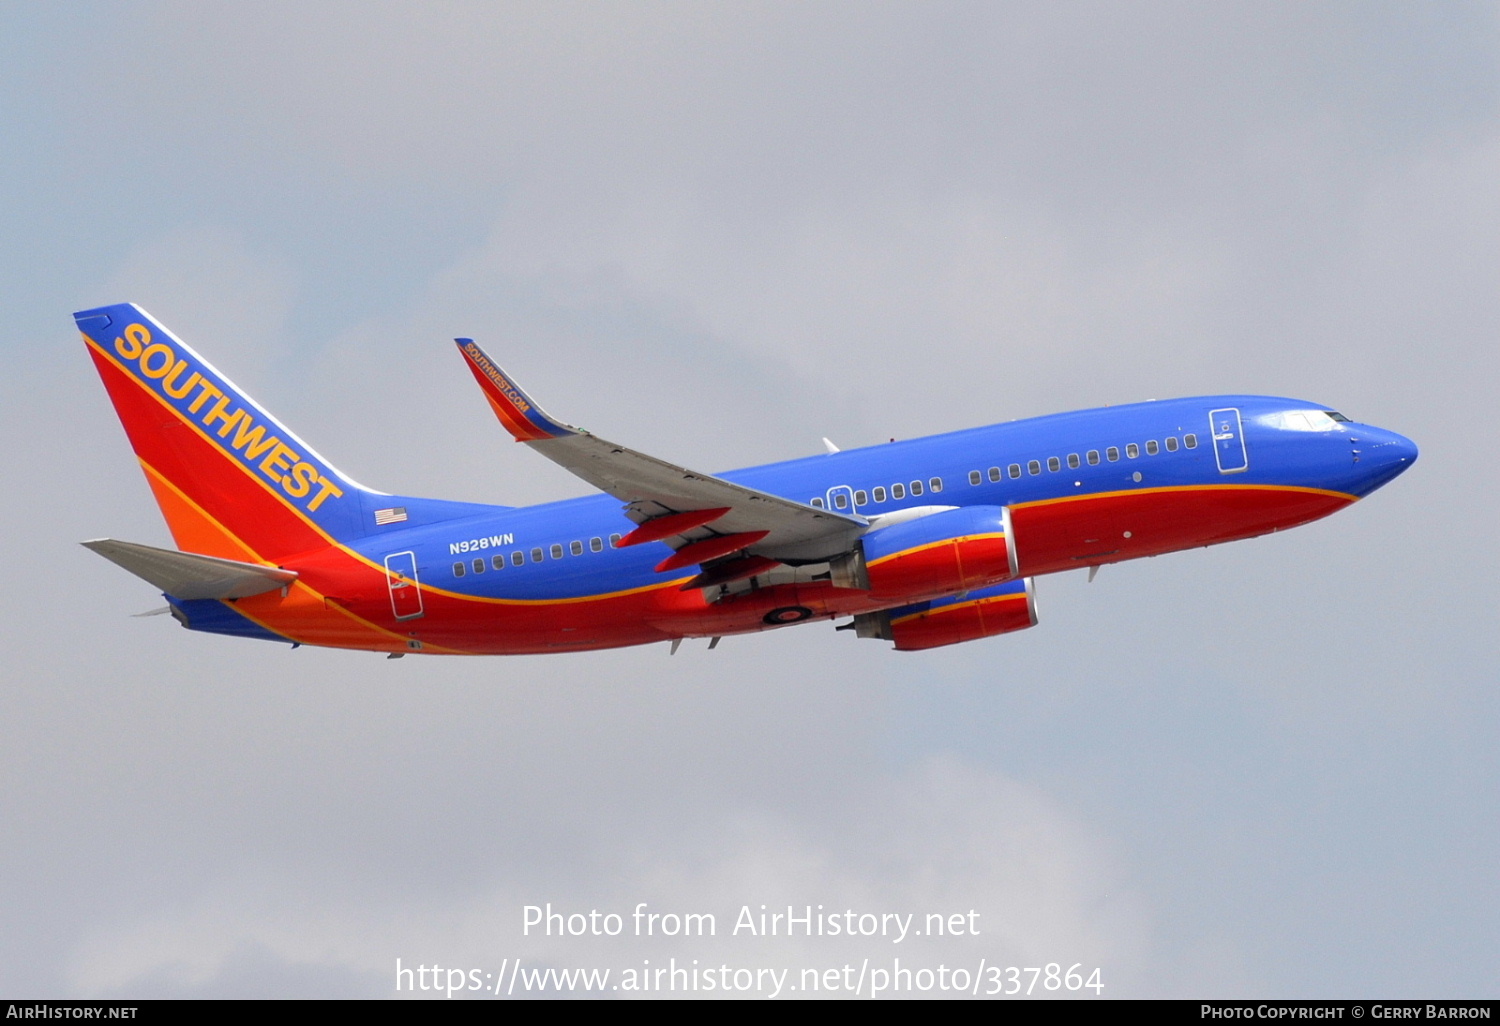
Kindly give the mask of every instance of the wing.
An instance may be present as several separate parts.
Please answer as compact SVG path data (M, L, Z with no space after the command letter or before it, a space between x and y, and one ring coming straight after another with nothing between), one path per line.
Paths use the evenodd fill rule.
M640 526L622 539L621 546L661 540L678 550L657 568L663 571L696 564L743 560L736 567L716 563L717 577L708 571L693 583L693 587L749 575L777 562L806 563L827 559L848 551L870 525L864 518L821 509L676 465L605 440L549 416L469 338L455 341L499 420L513 436L597 488L623 501L625 515Z

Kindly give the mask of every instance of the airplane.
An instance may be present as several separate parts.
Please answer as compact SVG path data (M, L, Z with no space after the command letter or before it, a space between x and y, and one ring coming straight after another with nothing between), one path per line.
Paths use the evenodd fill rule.
M1035 577L1274 533L1325 517L1368 495L1409 468L1419 455L1414 442L1311 401L1250 395L1192 397L1069 412L845 451L824 440L827 453L718 474L701 473L605 440L548 414L470 338L455 341L484 398L510 436L577 475L599 494L520 508L385 494L346 477L139 306L122 304L77 312L75 320L178 548L174 550L106 538L81 543L158 588L176 620L191 630L287 643L404 654L529 654L591 650L699 638L718 639L806 622L839 620L859 638L885 640L901 651L925 650L1026 629L1036 624Z

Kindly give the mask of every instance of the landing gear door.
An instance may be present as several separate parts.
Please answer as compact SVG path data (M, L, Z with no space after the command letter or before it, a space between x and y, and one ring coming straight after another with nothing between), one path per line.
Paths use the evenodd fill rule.
M417 574L414 552L407 551L387 555L384 560L394 617L398 620L414 619L424 615L424 611Z
M1216 409L1210 413L1211 429L1219 472L1223 474L1243 472L1248 469L1248 460L1243 436L1240 412L1237 408Z

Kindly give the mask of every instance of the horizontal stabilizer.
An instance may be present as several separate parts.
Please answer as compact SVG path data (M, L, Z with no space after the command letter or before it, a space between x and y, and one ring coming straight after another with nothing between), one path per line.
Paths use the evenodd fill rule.
M165 549L110 539L83 541L81 544L146 581L174 598L183 600L244 598L284 587L297 579L297 573L275 567Z

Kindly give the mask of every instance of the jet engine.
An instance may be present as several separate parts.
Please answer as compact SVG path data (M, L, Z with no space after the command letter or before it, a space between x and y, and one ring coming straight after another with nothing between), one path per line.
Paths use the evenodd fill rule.
M857 616L853 624L840 629L854 628L859 636L893 641L897 651L915 651L950 645L1025 629L1038 623L1032 578L1023 578L986 588L921 602L898 608Z
M974 506L946 510L869 532L861 541L870 596L895 602L937 597L988 586L1017 577L1018 571L1008 508L996 506Z

